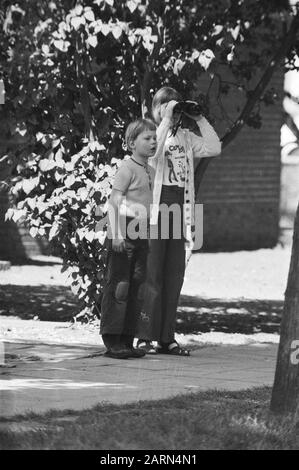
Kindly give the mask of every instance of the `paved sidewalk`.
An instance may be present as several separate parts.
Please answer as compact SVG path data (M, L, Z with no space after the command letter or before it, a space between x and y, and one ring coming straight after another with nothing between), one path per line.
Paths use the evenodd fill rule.
M209 346L192 351L191 357L155 356L147 356L141 359L115 360L103 356L103 349L97 347L52 345L28 342L16 343L4 342L5 362L0 368L0 417L7 417L32 411L42 413L52 409L84 409L103 402L117 403L117 404L143 400L162 399L179 394L211 389L241 390L253 387L273 384L277 349L277 345L219 346Z

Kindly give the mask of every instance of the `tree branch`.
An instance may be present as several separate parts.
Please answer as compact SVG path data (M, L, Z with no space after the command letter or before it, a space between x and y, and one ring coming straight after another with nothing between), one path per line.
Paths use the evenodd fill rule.
M251 112L259 99L267 87L272 77L274 72L279 65L281 61L288 53L294 42L299 25L299 10L293 19L287 35L277 51L274 55L264 73L255 88L252 92L241 114L229 131L224 136L221 140L223 148L227 146L236 136L244 126ZM212 159L203 158L200 162L195 172L195 191L197 193L202 180L209 163Z

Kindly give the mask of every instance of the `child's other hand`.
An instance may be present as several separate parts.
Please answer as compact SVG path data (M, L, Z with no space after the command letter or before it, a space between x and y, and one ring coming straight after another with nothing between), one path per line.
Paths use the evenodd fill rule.
M184 114L188 117L196 121L198 121L202 119L203 117L203 115L202 114L196 115L192 115L188 113L185 112Z
M124 251L125 251L125 240L121 238L117 238L112 240L112 250L117 252L120 253Z
M169 119L173 119L173 110L174 106L178 103L176 102L178 101L172 100L167 103L162 104L161 107L161 111L160 111L162 120L165 117Z

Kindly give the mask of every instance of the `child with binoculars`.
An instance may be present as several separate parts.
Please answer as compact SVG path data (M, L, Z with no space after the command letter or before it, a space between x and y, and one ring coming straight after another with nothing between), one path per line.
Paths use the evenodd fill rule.
M198 159L216 156L221 153L221 143L215 131L201 112L201 107L196 103L188 101L183 101L180 95L174 88L164 87L156 92L152 104L152 115L158 126L157 131L157 149L154 157L149 159L149 163L156 170L153 191L153 206L151 214L151 224L157 226L157 232L158 236L149 240L149 252L147 262L147 271L145 295L139 319L137 333L137 347L149 354L170 354L182 356L189 356L189 351L179 345L175 339L175 327L178 302L184 278L186 265L186 254L191 253L192 245L192 233L191 228L194 223L194 206L195 202L194 185L194 159ZM165 212L161 212L161 205L171 206L175 204L180 207L182 223L179 228L180 236L177 236L178 227L174 227L174 218L171 210ZM201 136L181 127L182 113L193 119L199 127ZM163 222L167 222L169 229L168 238L163 237L162 228ZM152 341L157 341L157 348L153 346ZM162 219L167 216L167 221Z

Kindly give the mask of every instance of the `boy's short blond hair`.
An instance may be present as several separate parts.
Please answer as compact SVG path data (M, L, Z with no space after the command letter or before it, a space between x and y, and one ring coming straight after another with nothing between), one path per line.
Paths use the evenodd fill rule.
M129 124L126 130L125 135L125 140L127 148L131 151L131 147L130 143L135 141L139 134L143 132L144 131L156 131L156 126L154 122L150 119L144 118L140 118Z

